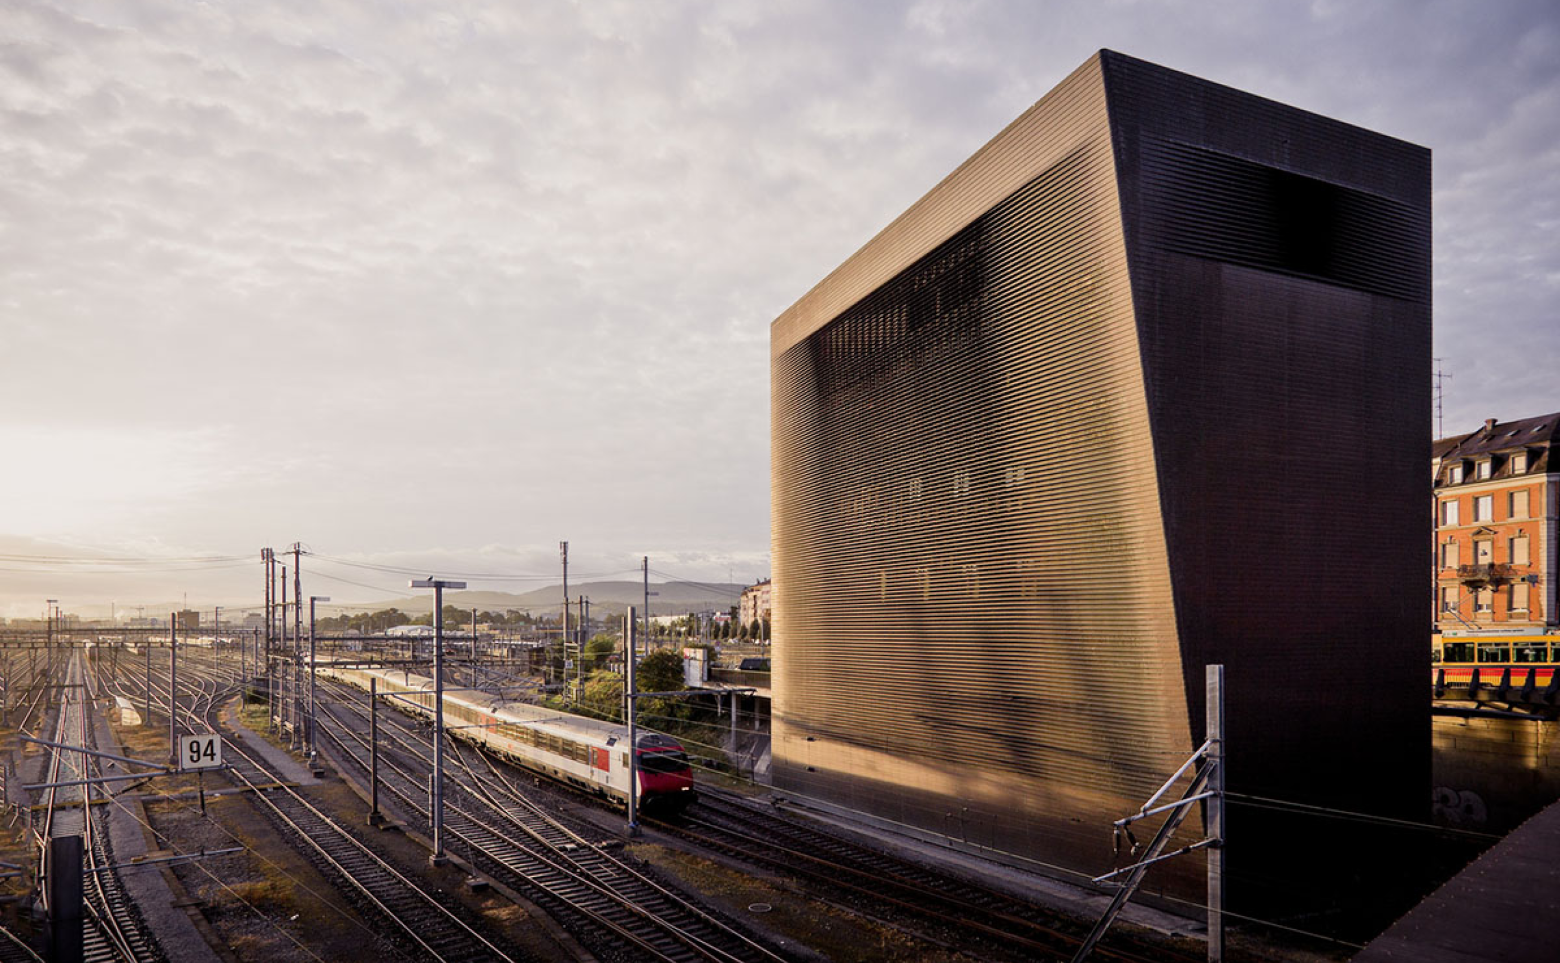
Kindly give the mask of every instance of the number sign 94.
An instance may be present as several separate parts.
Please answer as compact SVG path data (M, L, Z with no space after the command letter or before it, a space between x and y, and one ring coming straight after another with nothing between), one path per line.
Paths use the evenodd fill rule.
M213 733L180 736L180 770L185 771L218 768L222 765L222 746L220 736Z

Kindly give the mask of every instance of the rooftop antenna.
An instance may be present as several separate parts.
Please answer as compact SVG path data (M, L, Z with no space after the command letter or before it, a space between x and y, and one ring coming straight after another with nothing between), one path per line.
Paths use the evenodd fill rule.
M1436 365L1433 375L1434 379L1434 405L1437 429L1436 428L1436 439L1445 438L1444 427L1443 407L1444 395L1444 380L1449 379L1453 376L1441 368L1442 358L1432 358Z

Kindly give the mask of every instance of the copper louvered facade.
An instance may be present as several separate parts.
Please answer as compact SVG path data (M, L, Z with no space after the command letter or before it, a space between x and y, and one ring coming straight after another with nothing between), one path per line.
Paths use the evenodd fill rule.
M1227 664L1233 784L1395 815L1416 815L1428 788L1428 730L1423 712L1422 513L1428 419L1429 281L1428 151L1107 51L1078 70L774 322L772 336L775 661L774 780L778 789L1022 864L1095 873L1109 866L1108 821L1137 807L1201 740L1202 665ZM1199 870L1191 860L1160 875L1160 886L1190 893ZM1342 766L1354 782L1345 792L1321 775Z

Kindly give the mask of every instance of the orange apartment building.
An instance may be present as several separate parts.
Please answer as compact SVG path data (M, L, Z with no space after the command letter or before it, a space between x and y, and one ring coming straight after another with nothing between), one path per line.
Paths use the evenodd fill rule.
M1483 428L1470 434L1439 440L1434 444L1435 546L1435 606L1437 630L1449 636L1473 635L1502 630L1535 634L1560 631L1560 609L1556 599L1557 520L1560 516L1560 462L1553 446L1560 422L1560 412L1513 422L1486 421Z

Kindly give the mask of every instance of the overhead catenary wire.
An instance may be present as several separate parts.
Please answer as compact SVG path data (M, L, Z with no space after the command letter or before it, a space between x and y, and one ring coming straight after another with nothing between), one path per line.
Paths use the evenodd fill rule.
M394 574L413 576L426 576L430 574L428 567L415 568L359 561L310 552L305 552L311 557L329 563ZM438 576L477 581L554 581L558 579L557 573L487 573L448 571L439 571ZM633 574L638 574L639 569L624 569L610 572L586 573L579 577L596 579Z

